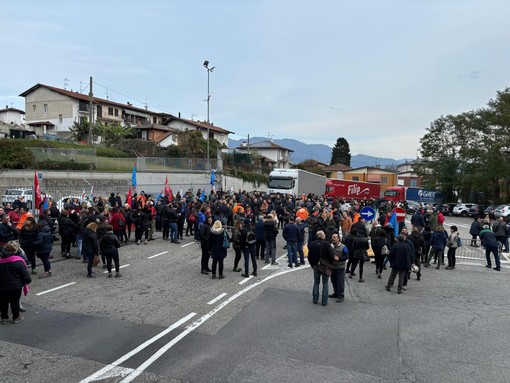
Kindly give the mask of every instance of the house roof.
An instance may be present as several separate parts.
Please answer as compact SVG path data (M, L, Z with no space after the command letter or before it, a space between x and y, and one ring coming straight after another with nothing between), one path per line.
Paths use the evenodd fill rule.
M348 166L340 163L337 163L330 166L328 166L322 169L324 171L346 171L352 169Z
M255 143L250 144L249 146L250 148L261 149L281 149L286 150L290 152L294 152L294 151L290 149L277 144L271 141L267 140L268 141L262 141ZM239 147L235 149L247 149L247 146L239 146Z
M8 108L0 109L0 113L5 112L13 111L14 112L19 112L20 114L24 114L26 113L22 110L21 110L14 108L6 107Z
M44 126L42 125L51 126L55 126L54 124L48 121L41 121L37 122L31 122L27 124L30 126Z
M25 97L37 89L41 87L46 88L63 95L76 99L83 101L89 101L89 96L85 94L54 87L39 83L34 86L19 95L21 97ZM93 97L93 102L96 103L105 104L143 113L146 114L167 116L169 114L163 113L158 113L147 110L143 108L139 108L134 106L130 104L124 104L96 97Z
M234 132L227 130L213 124L210 124L205 121L196 121L172 116L169 120L169 122L174 120L181 121L202 129L206 130L208 129L213 131L216 132L225 134L234 133Z

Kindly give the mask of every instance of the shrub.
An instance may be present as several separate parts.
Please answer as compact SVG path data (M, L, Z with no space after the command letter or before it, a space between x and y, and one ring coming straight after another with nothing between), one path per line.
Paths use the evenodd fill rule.
M125 152L121 150L115 148L109 147L111 148L103 147L96 147L96 155L99 157L121 158L126 158L130 156Z
M13 140L12 139L8 140L2 140L0 143L0 168L7 169L24 169L34 167L35 159L32 153L24 147L21 147L17 145L13 145Z
M52 170L95 170L95 164L91 163L77 163L72 160L63 162L56 161L46 160L45 161L37 162L36 165L37 169Z

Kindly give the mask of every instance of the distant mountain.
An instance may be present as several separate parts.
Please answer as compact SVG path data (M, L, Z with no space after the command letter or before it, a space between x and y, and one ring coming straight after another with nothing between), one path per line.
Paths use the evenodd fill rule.
M272 142L295 151L291 155L291 159L292 163L298 163L308 159L313 159L328 164L331 158L332 147L321 144L306 144L297 140L296 139L284 139L274 139ZM366 166L380 166L383 168L387 166L394 166L408 161L412 161L415 159L406 158L402 159L380 158L362 154L358 154L351 157L351 167L354 168ZM244 140L235 140L229 139L228 147L232 149L241 145ZM250 143L254 143L267 140L267 138L261 137L254 137L250 139Z

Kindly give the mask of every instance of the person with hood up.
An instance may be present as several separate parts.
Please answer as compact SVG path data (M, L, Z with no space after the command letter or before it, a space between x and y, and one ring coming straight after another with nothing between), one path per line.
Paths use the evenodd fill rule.
M31 278L28 272L24 259L16 254L15 246L9 246L9 243L4 249L0 251L0 303L1 325L7 324L9 318L8 311L10 306L12 317L12 323L16 324L22 321L24 317L20 315L20 300L22 289L27 295L28 291L28 286L31 282Z
M227 255L227 249L223 248L224 237L228 236L222 225L221 221L216 220L213 225L210 231L209 242L209 246L211 251L212 265L212 279L216 279L216 271L218 268L219 275L219 279L224 279L223 269L224 271L224 259Z

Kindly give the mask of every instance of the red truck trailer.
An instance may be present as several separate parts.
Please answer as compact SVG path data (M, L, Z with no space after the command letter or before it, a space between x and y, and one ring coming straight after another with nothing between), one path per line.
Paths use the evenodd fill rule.
M356 181L348 180L343 180L327 179L325 183L326 187L325 196L327 197L340 198L348 200L356 200L379 199L381 191L380 184Z

